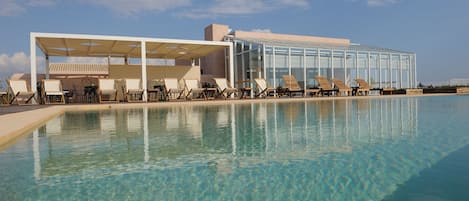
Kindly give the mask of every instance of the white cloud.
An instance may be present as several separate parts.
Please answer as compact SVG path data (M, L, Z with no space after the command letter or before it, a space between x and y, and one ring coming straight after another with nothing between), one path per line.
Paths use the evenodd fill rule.
M398 0L368 0L368 5L371 6L382 6L390 4L394 4L398 2Z
M127 16L136 15L144 11L152 11L161 12L170 9L178 7L187 6L191 5L191 0L135 0L131 1L127 0L83 0L81 1L90 4L97 5L106 7L119 14Z
M30 57L23 52L17 52L11 55L7 54L0 54L0 79L5 79L12 75L14 73L30 73ZM37 72L40 73L44 71L44 66L45 61L43 57L37 57L37 61L38 67Z
M24 12L25 10L26 9L15 1L17 0L0 0L0 16L14 16Z
M52 6L56 4L57 0L30 0L26 1L10 0L0 0L0 16L15 16L24 13L28 8L29 7L37 7Z
M207 8L200 8L194 9L188 12L180 13L179 15L184 17L195 18L215 18L219 16L232 15L245 15L252 14L261 13L283 8L292 7L298 7L305 8L309 7L309 0L269 0L271 1L263 0L215 0L210 4L204 6Z

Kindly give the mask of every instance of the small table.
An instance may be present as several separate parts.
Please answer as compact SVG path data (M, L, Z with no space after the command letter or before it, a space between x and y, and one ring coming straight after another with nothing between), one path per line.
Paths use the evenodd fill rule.
M155 102L159 101L161 97L160 98L160 94L161 90L159 88L155 88L153 89L148 89L147 91L148 97L148 101L151 102Z
M84 92L85 102L88 103L94 103L98 101L96 101L97 95L97 86L85 86L84 88Z
M246 88L240 88L241 93L240 98L240 99L247 98L247 96L251 94L252 88L248 87L244 87Z
M216 94L217 90L217 88L205 88L204 92L205 94L205 98L207 99L211 98L209 99L215 99Z

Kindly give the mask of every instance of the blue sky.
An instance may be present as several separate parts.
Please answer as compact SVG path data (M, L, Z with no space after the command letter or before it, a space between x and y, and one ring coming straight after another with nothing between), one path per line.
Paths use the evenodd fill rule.
M268 29L275 33L297 34L349 38L352 42L400 50L411 51L417 53L418 80L425 83L443 83L452 78L469 78L469 0L450 0L446 1L436 0L196 0L136 0L130 1L118 0L0 0L0 80L15 72L29 72L29 32L83 33L88 34L103 34L190 39L203 39L203 28L212 23L226 24L236 30Z

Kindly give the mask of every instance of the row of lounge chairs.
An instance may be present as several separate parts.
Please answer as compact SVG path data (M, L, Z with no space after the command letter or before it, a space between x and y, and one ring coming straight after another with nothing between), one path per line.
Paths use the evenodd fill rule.
M257 91L254 95L261 98L286 95L291 97L298 93L305 97L307 94L320 96L329 95L352 95L352 91L358 94L369 95L370 87L363 79L355 79L359 86L354 90L338 79L331 79L333 86L327 78L318 76L315 78L318 84L318 88L306 89L302 88L294 76L290 75L283 75L284 85L278 88L271 87L264 78L256 78ZM179 80L175 78L166 78L162 80L164 85L160 91L165 100L184 99L207 99L210 97L221 97L225 99L241 92L244 93L241 89L231 87L226 78L212 78L216 84L216 88L202 87L198 79L185 79L183 88L180 87ZM34 100L36 101L34 92L28 89L27 84L25 80L8 80L10 94L3 91L0 95L0 101L9 104L15 103L19 105L24 104L30 104ZM42 102L46 104L65 104L65 94L60 80L47 79L42 81L42 90L41 92ZM115 79L99 79L99 85L97 88L97 95L99 103L108 102L117 102L117 95L118 91ZM144 91L141 86L141 79L125 79L125 83L123 89L123 97L126 102L135 102L142 101Z

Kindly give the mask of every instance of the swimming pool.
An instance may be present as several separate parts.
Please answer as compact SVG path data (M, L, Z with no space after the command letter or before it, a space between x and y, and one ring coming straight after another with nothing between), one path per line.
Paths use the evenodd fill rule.
M52 120L0 153L0 195L6 200L269 200L393 200L395 192L401 192L412 179L429 170L456 151L461 150L469 143L468 125L469 109L469 96L445 96L439 97L378 98L374 99L297 101L291 102L256 102L243 104L201 105L74 112L68 112Z

